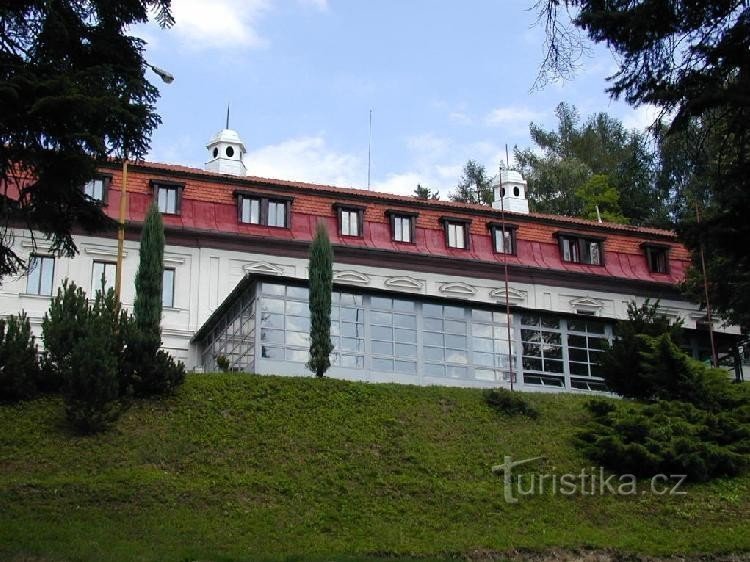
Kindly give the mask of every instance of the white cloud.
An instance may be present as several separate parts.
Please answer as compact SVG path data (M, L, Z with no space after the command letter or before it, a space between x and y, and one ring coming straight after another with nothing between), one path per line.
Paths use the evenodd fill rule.
M661 110L655 106L644 104L634 109L628 114L623 117L622 121L625 128L643 130L651 126L659 116Z
M460 124L467 125L472 124L473 120L469 115L462 111L454 111L449 113L448 117L450 121Z
M418 183L426 185L426 183L423 175L415 172L405 172L407 173L391 174L384 180L373 183L373 190L390 193L405 195L412 195Z
M416 153L420 156L426 154L432 157L437 153L442 154L449 148L449 142L446 138L440 137L432 133L426 133L418 135L412 136L406 139L406 144L408 149Z
M257 28L260 18L272 8L270 0L172 0L172 10L175 20L173 32L179 35L190 49L219 48L261 48L267 46L267 42L261 35Z
M373 153L372 190L403 195L412 195L417 183L440 191L441 198L446 199L457 183L466 162L470 158L484 164L490 176L496 174L502 148L488 140L467 144L460 144L430 132L405 138L404 145L409 159L402 169L379 177L376 154ZM287 139L276 144L261 147L248 153L245 160L249 175L310 182L346 187L366 188L367 174L367 155L364 149L361 154L338 151L328 145L324 133Z
M485 118L485 124L492 126L527 124L531 121L541 119L545 113L535 111L527 107L519 106L507 106L493 109Z
M329 7L328 0L297 0L302 5L311 7L320 11L327 11Z
M259 148L246 154L245 163L250 175L334 185L344 187L348 186L361 187L367 172L367 164L365 159L353 154L336 151L327 146L324 136L320 134L313 136L305 136L289 139L276 144Z
M205 162L195 161L190 159L186 160L186 156L194 153L193 149L201 144L191 135L181 135L168 144L162 144L159 140L159 132L157 131L155 140L149 153L146 158L146 161L173 164L202 168Z

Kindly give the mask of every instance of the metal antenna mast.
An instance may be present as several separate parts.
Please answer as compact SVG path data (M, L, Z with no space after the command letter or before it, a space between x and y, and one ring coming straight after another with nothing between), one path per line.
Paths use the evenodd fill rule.
M228 103L227 106L226 120L226 124L225 129L229 129L229 125L230 109L230 103Z
M369 111L369 126L368 149L368 170L367 189L370 190L371 184L371 154L372 132L372 108Z
M506 247L506 242L512 244L512 236L506 237L507 227L506 229L504 202L505 193L502 183L502 171L500 171L499 183L500 183L499 191L501 206L501 237L503 244L504 258L503 263L506 317L508 346L508 365L510 377L510 387L511 393L514 389L515 372L513 364L512 342L511 323L511 315L509 299L509 280L507 255L509 255L511 248ZM507 144L506 145L506 167L508 164Z

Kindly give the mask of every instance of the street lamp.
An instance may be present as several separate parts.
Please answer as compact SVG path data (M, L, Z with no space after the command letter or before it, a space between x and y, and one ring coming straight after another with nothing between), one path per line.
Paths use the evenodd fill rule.
M125 230L125 223L127 207L127 186L128 160L127 147L125 147L125 151L123 163L120 200L119 213L118 238L117 260L116 264L115 293L116 302L119 306L120 301L124 246ZM169 84L174 81L174 76L170 73L145 61L145 66L151 69L164 83Z
M149 68L167 84L171 84L174 80L174 76L172 74L165 70L150 64L149 62L144 64Z

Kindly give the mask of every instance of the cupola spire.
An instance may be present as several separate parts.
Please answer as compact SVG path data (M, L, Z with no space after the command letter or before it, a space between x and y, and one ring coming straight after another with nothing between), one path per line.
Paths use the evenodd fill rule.
M529 214L529 208L528 201L526 197L527 183L519 172L512 170L501 170L494 186L494 195L492 205L494 209L503 209L506 211Z
M212 172L239 176L243 176L247 175L247 170L244 162L244 158L246 151L245 146L238 133L229 128L230 106L228 103L226 115L226 124L225 128L215 134L206 146L209 152L209 160L205 165L205 169Z

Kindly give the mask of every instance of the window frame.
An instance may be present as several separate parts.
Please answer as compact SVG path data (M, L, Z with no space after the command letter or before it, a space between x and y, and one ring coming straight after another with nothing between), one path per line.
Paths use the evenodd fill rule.
M650 273L660 275L668 275L670 272L670 254L671 246L667 244L662 244L650 242L645 242L640 245L644 252L644 256L646 260L647 267ZM656 269L652 268L652 257L656 255L656 253L661 253L664 257L664 271L659 271Z
M289 196L247 191L235 190L232 195L237 199L237 219L239 224L263 226L270 228L291 229L291 209L294 198ZM242 207L244 199L259 201L259 223L242 221ZM268 224L269 208L269 203L284 204L284 220L285 224L282 226Z
M163 285L162 290L162 308L167 308L171 309L175 308L175 298L176 276L176 267L163 267L162 280ZM171 296L171 303L167 305L164 302L164 277L167 271L172 271Z
M471 247L470 232L471 219L451 217L444 216L440 218L440 221L443 226L446 247L451 249L464 250L470 250ZM449 232L451 226L462 227L464 235L464 246L454 246L450 245L450 236Z
M249 196L250 195L238 195L237 199L238 219L239 224L251 224L262 225L262 198ZM252 219L252 202L254 201L258 202L258 222L254 222L251 220L247 221L243 220L243 206L245 201L251 202L250 216Z
M392 210L388 210L384 213L389 219L391 235L391 241L400 244L416 245L416 222L418 215L420 214L412 211ZM395 228L396 218L403 219L408 219L410 223L410 241L397 240L395 236L396 232Z
M365 207L356 205L338 203L334 203L332 207L336 214L337 219L338 231L339 236L350 238L364 238L364 215ZM349 234L343 232L343 212L356 213L358 224L357 234Z
M581 265L585 265L597 267L603 267L605 264L605 238L591 235L572 232L556 232L554 235L558 241L561 262ZM584 243L596 243L599 248L599 263L593 263L589 261L582 261L581 257L585 255L584 248ZM565 259L564 245L565 240L574 241L579 260L571 259Z
M29 292L29 276L32 271L31 267L28 268L26 276L26 290L25 294L29 295L46 296L52 296L55 283L54 284L55 276L56 260L54 255L33 253L29 256L29 262L34 259L42 259L40 267L36 290ZM43 275L42 275L44 260L51 260L52 268L50 279L49 293L42 292L42 283Z
M186 184L167 180L158 180L152 179L150 182L154 200L158 209L159 203L159 193L160 189L171 190L175 190L175 208L174 212L158 210L162 215L177 216L181 215L183 192Z
M493 253L495 254L507 256L517 256L517 235L518 225L498 222L488 222L487 227L490 232L491 242ZM511 252L502 252L498 250L496 240L496 231L508 231L510 235L510 240Z
M112 180L112 175L107 174L103 174L97 173L92 179L87 182L86 181L82 187L83 193L93 201L103 206L108 205L108 193ZM101 179L102 183L102 199L97 199L91 196L86 193L86 187L88 184Z
M102 264L104 267L104 274L106 279L106 272L107 266L114 266L115 270L114 274L116 278L116 262L105 260L92 260L91 277L91 294L94 295L101 288L95 285L94 270L97 264ZM112 287L114 288L114 278ZM105 288L105 293L107 291Z

